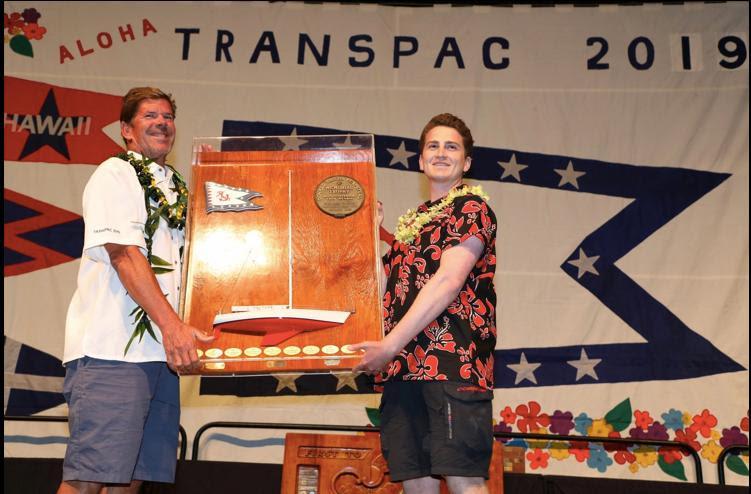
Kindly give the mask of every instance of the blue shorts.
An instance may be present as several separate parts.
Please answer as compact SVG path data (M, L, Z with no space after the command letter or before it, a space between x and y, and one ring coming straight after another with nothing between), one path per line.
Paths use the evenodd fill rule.
M483 477L488 478L493 444L492 393L467 384L442 381L390 381L385 383L381 403L381 446L392 481L401 481L430 476Z
M180 411L178 377L162 362L130 363L84 357L67 364L64 385L64 395L69 407L69 422L70 436L63 465L63 480L103 483L128 484L133 480L164 482L174 482L177 453Z

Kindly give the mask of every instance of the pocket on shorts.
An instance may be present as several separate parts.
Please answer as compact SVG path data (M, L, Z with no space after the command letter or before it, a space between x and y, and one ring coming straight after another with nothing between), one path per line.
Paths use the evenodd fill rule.
M493 393L476 386L454 383L444 383L444 390L444 417L446 428L446 440L450 442L459 442L478 454L483 455L489 453L492 449L493 438L492 433L492 403Z

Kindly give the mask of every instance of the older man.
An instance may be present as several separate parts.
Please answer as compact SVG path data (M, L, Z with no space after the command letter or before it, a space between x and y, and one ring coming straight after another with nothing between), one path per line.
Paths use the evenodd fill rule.
M184 180L165 162L175 140L175 104L171 96L156 88L132 88L124 97L120 121L127 152L104 161L94 172L85 189L83 199L85 237L77 288L68 311L63 363L66 367L64 394L69 406L70 437L63 465L63 480L57 493L95 493L107 486L107 493L138 492L142 481L174 482L180 411L178 373L194 371L199 367L195 341L214 339L181 321L177 314L187 197Z

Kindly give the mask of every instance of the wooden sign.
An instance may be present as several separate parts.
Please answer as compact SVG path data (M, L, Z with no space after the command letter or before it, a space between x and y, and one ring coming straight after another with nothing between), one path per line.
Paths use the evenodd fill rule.
M345 494L353 493L396 494L402 492L401 482L391 482L386 461L381 454L379 432L375 432L354 436L350 435L290 433L286 434L281 494ZM493 453L487 486L491 494L503 494L503 448L500 442L494 440ZM441 481L441 493L448 493L445 481Z
M186 322L209 333L215 328L220 332L215 341L199 346L203 374L340 371L354 367L361 357L347 348L348 344L383 338L378 270L382 268L378 254L376 215L375 172L372 148L356 149L327 149L280 151L205 151L196 153L192 173L181 311Z

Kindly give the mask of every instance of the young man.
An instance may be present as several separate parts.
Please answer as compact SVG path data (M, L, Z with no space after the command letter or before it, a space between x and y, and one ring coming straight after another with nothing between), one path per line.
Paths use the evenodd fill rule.
M63 363L66 367L64 394L69 407L70 436L63 467L63 480L57 493L97 493L106 485L108 494L139 491L142 481L174 482L179 422L179 387L177 374L199 369L195 340L211 341L203 332L180 321L176 311L180 285L187 191L181 178L165 161L175 140L175 105L171 96L155 88L132 88L124 97L120 120L127 153L104 161L94 172L83 193L85 237L77 288L68 311ZM152 206L162 206L158 214Z
M496 219L479 187L467 187L462 182L464 173L470 169L473 140L470 131L462 120L450 114L442 114L431 118L420 136L420 167L429 181L430 200L400 218L393 244L384 259L386 280L384 301L386 337L380 342L365 342L352 346L365 352L355 370L381 374L384 387L381 405L381 442L392 480L402 481L406 493L439 493L439 477L444 477L452 493L485 493L492 448L493 353L496 340L494 287Z

